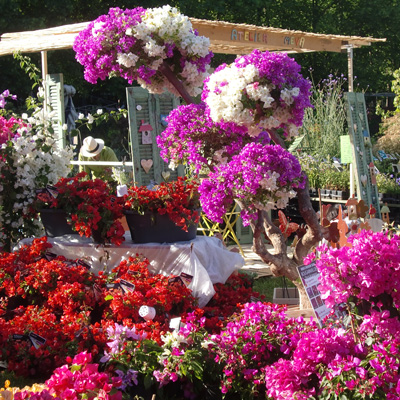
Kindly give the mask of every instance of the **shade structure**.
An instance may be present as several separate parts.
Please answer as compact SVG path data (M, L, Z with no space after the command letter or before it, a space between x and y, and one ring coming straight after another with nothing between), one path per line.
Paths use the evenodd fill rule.
M370 45L375 42L385 42L386 38L379 38L322 34L243 24L238 24L220 21L214 21L190 18L193 28L197 30L200 35L210 38L210 48L214 53L233 54L240 55L249 53L256 48L262 51L280 51L300 53L317 51L342 52L349 46L356 48ZM29 53L71 48L76 37L90 22L79 23L32 31L5 33L0 36L0 56L13 54L16 50L25 53Z

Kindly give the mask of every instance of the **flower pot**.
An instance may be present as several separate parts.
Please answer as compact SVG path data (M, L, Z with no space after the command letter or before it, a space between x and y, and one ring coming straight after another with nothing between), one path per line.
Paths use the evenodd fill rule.
M70 225L67 221L67 214L64 210L60 209L40 209L40 217L46 233L47 237L55 237L62 236L68 234L73 234L75 233Z
M92 233L91 235L94 243L97 244L105 244L105 240L103 236L102 235L102 231L101 229L93 230L92 228Z
M196 237L198 224L189 225L188 232L186 232L172 222L168 216L149 212L142 214L132 211L126 210L125 214L131 235L132 241L136 243L148 243L152 242L161 243L169 243L192 240Z
M338 191L336 190L331 190L330 193L332 199L334 200L338 200Z
M322 189L320 190L321 198L324 199L329 199L330 197L330 193L331 191L327 189Z
M318 190L314 188L310 188L309 190L309 194L311 198L319 197L318 196Z

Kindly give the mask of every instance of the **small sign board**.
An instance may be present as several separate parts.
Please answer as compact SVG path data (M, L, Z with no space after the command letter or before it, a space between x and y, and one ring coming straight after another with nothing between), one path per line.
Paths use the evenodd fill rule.
M340 140L341 158L341 163L344 164L352 163L353 159L352 148L349 135L342 135L344 136L340 136Z
M313 308L318 322L321 327L323 326L323 320L331 313L331 309L327 307L321 297L321 294L318 289L318 285L320 284L319 279L320 274L318 270L315 261L307 265L303 265L298 267L298 271L301 279Z

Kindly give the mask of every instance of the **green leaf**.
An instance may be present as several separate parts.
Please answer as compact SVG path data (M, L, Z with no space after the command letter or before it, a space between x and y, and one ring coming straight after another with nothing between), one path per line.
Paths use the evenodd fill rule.
M186 376L188 371L187 372L187 367L186 365L182 363L180 366L180 369L183 375Z
M350 315L346 315L343 319L343 323L346 327L350 325L349 324L351 323L351 317Z
M73 137L78 136L80 132L79 129L72 129L69 133L70 136Z
M112 295L108 295L105 297L105 301L113 300L113 296Z
M81 366L77 364L73 364L70 368L71 372L79 371L81 368Z
M152 386L153 382L153 380L151 376L149 375L145 375L144 380L144 385L146 389L148 389Z

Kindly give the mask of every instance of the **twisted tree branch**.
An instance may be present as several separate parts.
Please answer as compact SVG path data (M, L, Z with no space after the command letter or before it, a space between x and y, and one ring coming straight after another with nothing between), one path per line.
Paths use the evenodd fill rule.
M194 100L189 94L182 83L176 76L174 72L171 69L168 63L164 60L160 67L159 66L159 71L167 78L176 89L181 96L187 104L193 104Z

